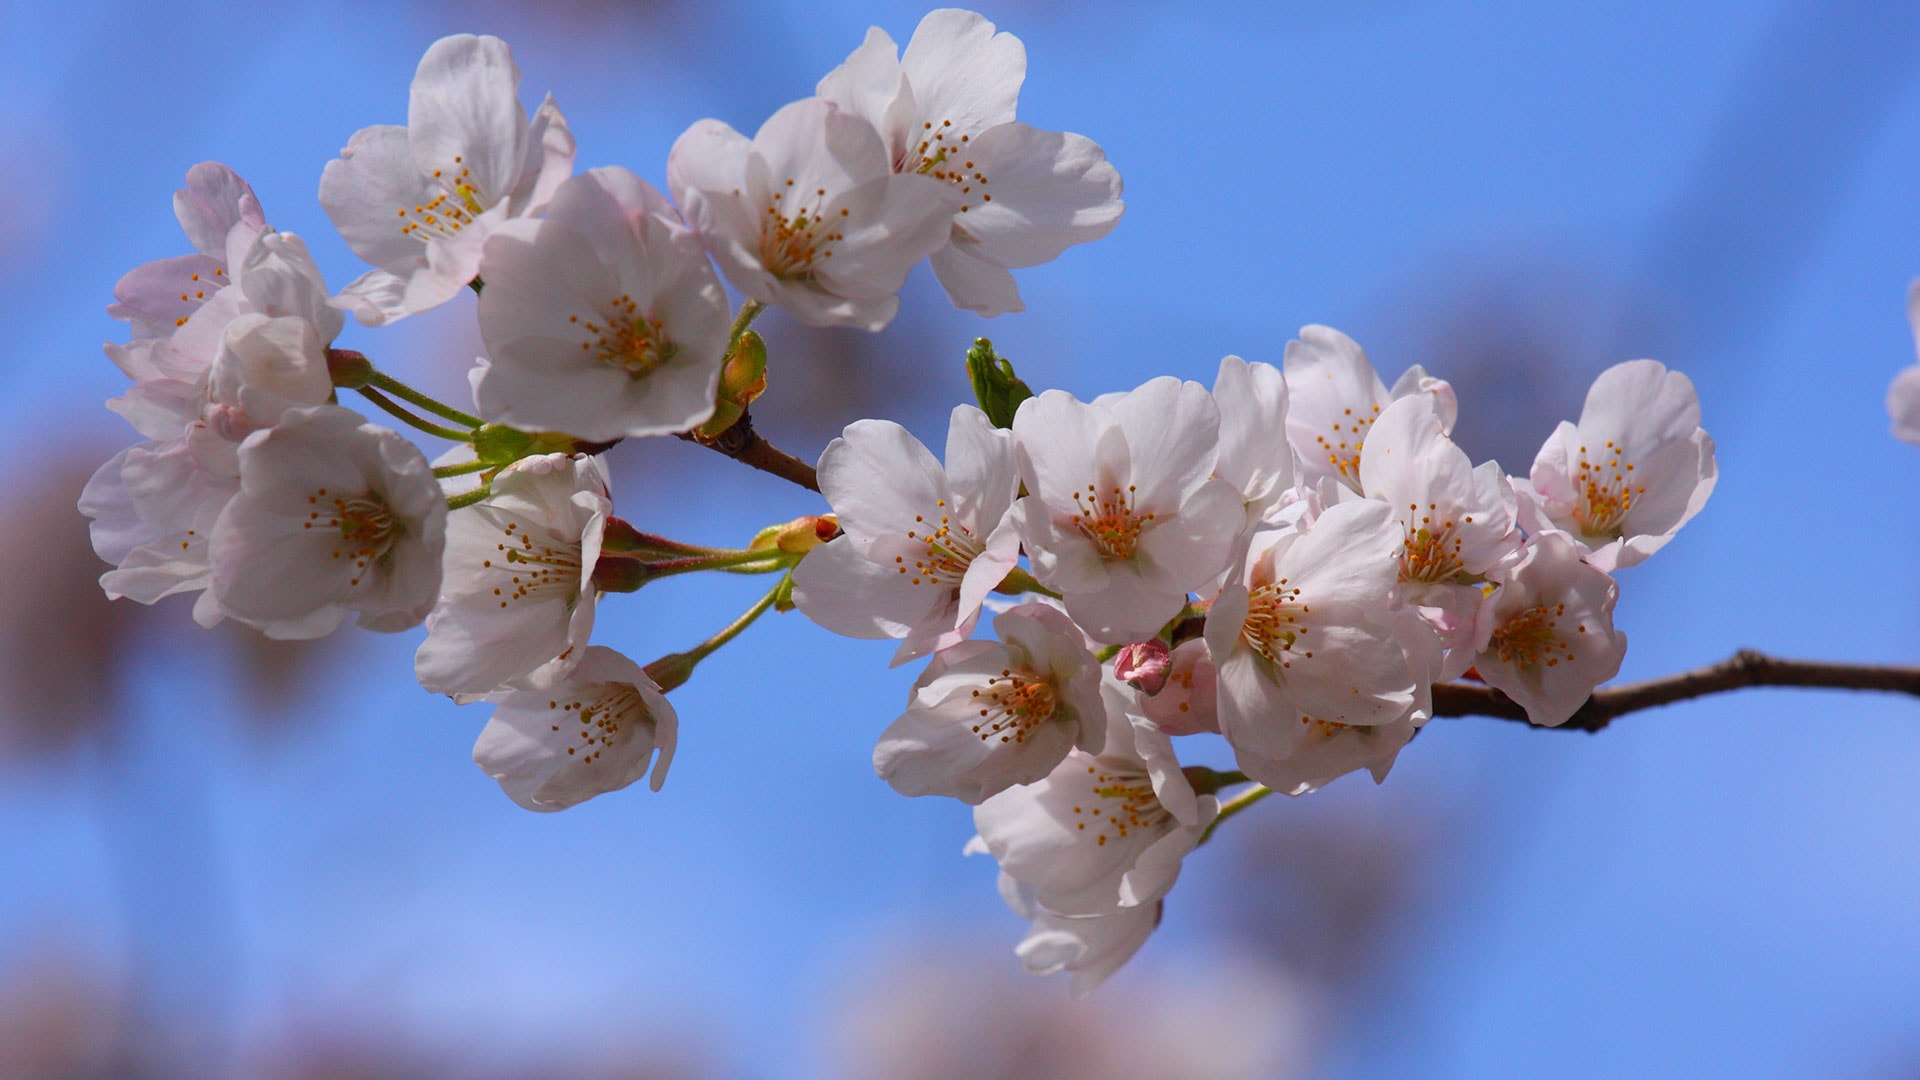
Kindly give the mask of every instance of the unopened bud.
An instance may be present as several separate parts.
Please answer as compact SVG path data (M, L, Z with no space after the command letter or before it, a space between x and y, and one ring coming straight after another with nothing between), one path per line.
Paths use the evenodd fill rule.
M766 388L767 353L764 343L757 333L747 330L737 339L723 367L716 394L715 410L712 416L699 430L699 436L710 439L715 438L738 421L750 404L763 394Z
M977 338L965 357L968 377L981 409L996 427L1009 429L1020 403L1033 396L1033 390L1016 376L1011 362L995 353L990 339Z
M830 515L804 516L783 524L766 527L757 534L749 545L749 550L776 550L790 554L804 554L838 535L839 531L836 516Z
M365 387L370 383L375 372L374 366L365 355L357 351L328 348L326 352L326 360L332 384L336 387L354 389Z
M1159 693L1166 683L1171 666L1170 652L1167 646L1156 638L1124 645L1114 658L1114 671L1116 679L1129 683L1150 696Z

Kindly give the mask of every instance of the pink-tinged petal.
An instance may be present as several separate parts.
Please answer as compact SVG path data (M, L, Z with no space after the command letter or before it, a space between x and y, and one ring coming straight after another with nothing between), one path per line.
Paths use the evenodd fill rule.
M1156 634L1182 610L1188 595L1181 591L1170 591L1144 579L1132 562L1109 563L1106 588L1093 592L1067 592L1065 602L1068 612L1089 637L1104 644L1119 644Z
M1219 413L1211 394L1201 384L1162 375L1115 399L1109 408L1125 434L1131 467L1130 480L1136 507L1163 513L1176 507L1210 479L1218 449Z
M1662 445L1687 438L1701 424L1698 397L1690 378L1653 360L1636 360L1615 365L1597 377L1589 390L1579 424L1581 433L1591 439L1596 433L1625 445L1631 453L1642 453Z
M1243 528L1245 513L1239 492L1223 481L1207 481L1178 507L1177 517L1157 522L1141 533L1135 561L1142 579L1153 587L1182 595L1198 589L1228 569L1235 539Z
M303 241L293 233L269 231L262 233L249 250L238 276L242 293L255 312L271 316L296 316L312 323L322 343L331 343L342 330L344 322L341 312L331 305L325 281Z
M1389 506L1376 500L1362 500L1330 506L1281 556L1279 576L1287 577L1309 597L1308 603L1342 603L1363 610L1384 608L1398 575L1397 555L1403 539Z
M883 732L873 753L876 773L903 796L944 795L975 806L1010 787L1042 780L1065 756L1072 745L1073 728L1061 723L1041 723L1022 740L976 733L980 716L971 699L955 696L932 708L910 708Z
M650 759L654 762L650 786L658 791L677 744L677 716L671 705L638 665L610 649L592 646L574 674L555 688L512 692L501 698L494 714L474 746L474 762L498 782L506 794L525 809L547 812L562 810L596 796L628 786L647 773Z
M1116 481L1131 473L1127 441L1116 417L1105 407L1080 402L1064 391L1047 390L1021 403L1013 421L1017 455L1029 492L1043 499L1049 507L1070 507L1087 485ZM1116 475L1103 477L1098 475L1103 464Z
M339 158L327 164L322 176L319 201L349 247L365 261L394 274L408 276L426 262L425 246L412 227L421 218L430 202L446 193L415 166L409 146L407 128L395 125L377 125L356 132Z
M466 183L476 190L483 207L505 199L515 186L528 153L529 120L518 98L520 73L506 44L498 38L463 34L442 38L431 45L419 64L411 86L407 130L411 157L419 174L439 177L450 190Z
M995 33L995 26L977 13L956 9L938 9L923 17L901 57L901 65L914 91L923 140L946 128L955 134L977 134L993 126L1013 120L1026 68L1025 46L1011 33Z
M865 118L880 134L897 169L902 162L910 140L910 126L914 118L915 100L898 57L898 47L891 37L878 27L871 27L861 45L842 64L820 80L815 91L816 96L832 102L844 111Z
M1142 701L1139 713L1165 736L1180 736L1221 731L1218 716L1217 676L1205 639L1194 639L1183 643L1175 649L1170 657L1170 669L1164 687Z
M961 173L954 182L962 189L964 212L953 220L956 233L978 243L977 256L1001 267L1020 268L1052 261L1069 247L1102 238L1117 225L1124 209L1121 178L1096 142L1076 134L1041 130L1013 121L992 127L975 136L956 163L951 157L930 175Z
M1359 491L1358 462L1367 427L1392 399L1361 347L1347 335L1326 326L1303 326L1298 339L1288 343L1282 364L1290 395L1287 429L1302 482L1312 484L1324 477L1337 477L1342 484Z
M1293 483L1294 469L1293 455L1285 435L1289 397L1285 377L1277 367L1263 363L1251 364L1235 355L1222 359L1212 392L1220 415L1220 443L1213 475L1240 490L1251 517L1256 520L1276 503Z
M801 611L818 624L832 632L855 638L903 638L928 619L947 610L951 603L942 590L912 584L893 567L871 561L861 554L851 538L843 535L808 553L794 572L794 598Z
M1626 637L1613 627L1612 614L1617 598L1617 585L1606 573L1582 561L1577 545L1563 535L1551 533L1535 539L1494 598L1488 644L1476 658L1474 666L1484 680L1524 706L1532 723L1555 727L1569 719L1596 687L1615 676L1625 655Z
M947 219L957 208L958 196L947 186L923 176L889 174L850 188L842 198L826 205L825 216L842 238L833 244L831 257L816 263L813 271L828 288L843 297L866 298L895 292L902 286L911 267L945 245L949 234Z
M720 120L705 119L696 122L680 135L670 151L667 172L670 192L675 202L684 209L688 207L690 193L697 191L712 194L722 194L743 189L746 183L746 163L752 151L751 140Z
M148 262L127 273L114 286L116 302L107 308L108 317L132 323L135 338L167 338L212 296L229 283L224 261L203 255L195 254Z
M988 317L1026 310L1011 271L980 256L977 243L960 237L930 255L930 265L952 303L958 308Z
M945 453L945 470L962 520L978 533L996 528L1017 494L1020 482L1018 462L1011 432L996 427L977 407L959 404L951 413Z
M537 216L542 213L559 187L572 173L577 150L576 141L550 93L535 113L530 124L527 140L527 158L521 168L519 184L508 198L511 217Z
M1014 950L1028 972L1040 975L1071 971L1070 993L1075 1000L1085 998L1136 953L1160 921L1161 903L1123 908L1117 913L1088 917L1070 917L1039 910L1034 916L1032 930Z
M820 206L821 188L829 199L891 174L885 145L872 124L856 114L840 111L832 102L819 98L807 98L785 105L765 121L752 140L753 153L765 163L770 190L789 219L802 208Z
M235 227L244 224L253 232L266 229L265 217L250 186L225 164L209 161L194 165L186 174L186 187L174 193L174 210L183 230L197 251L216 260L225 261L229 236Z
M1265 757L1249 749L1236 746L1236 762L1249 777L1283 794L1298 795L1311 792L1349 773L1366 768L1377 782L1383 781L1402 748L1412 739L1417 727L1404 716L1389 723L1364 727L1331 725L1301 720L1288 752L1276 757Z
M951 504L951 494L943 467L924 446L901 425L885 420L862 420L850 425L823 453L818 467L821 489L845 530L863 549L882 536L925 538L942 524L927 517L944 513L942 504Z

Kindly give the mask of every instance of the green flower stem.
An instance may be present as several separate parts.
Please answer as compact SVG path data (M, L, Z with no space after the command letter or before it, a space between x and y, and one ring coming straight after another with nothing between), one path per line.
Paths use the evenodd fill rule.
M450 510L455 510L476 504L490 495L490 484L483 483L480 487L472 491L449 497L447 501Z
M480 418L450 407L386 374L375 370L369 380L369 385L385 391L398 398L445 419L473 428L479 427L485 422Z
M1219 814L1203 834L1199 843L1205 844L1221 824L1255 803L1274 793L1272 789L1256 783L1254 786L1237 794L1221 803Z
M700 645L686 652L671 654L647 665L645 671L664 691L669 691L685 683L700 662L736 637L774 605L787 580L783 577L782 582L777 585L732 623Z
M749 298L743 304L732 323L730 328L728 353L730 354L733 346L765 309L765 305Z
M436 478L447 478L481 472L498 467L485 461L476 461L464 463L434 467L433 473Z
M412 414L378 391L370 387L362 387L357 390L372 403L417 430L456 442L470 442L473 434L471 430L457 430L436 425Z

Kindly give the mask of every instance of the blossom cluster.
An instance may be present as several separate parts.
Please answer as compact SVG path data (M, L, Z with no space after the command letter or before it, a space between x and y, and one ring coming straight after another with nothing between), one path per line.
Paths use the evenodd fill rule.
M930 656L903 713L878 739L876 771L901 794L950 796L973 806L978 836L969 847L999 862L1003 897L1034 926L1019 952L1033 971L1073 970L1084 993L1144 942L1186 855L1218 820L1225 783L1251 781L1296 796L1357 770L1381 780L1431 713L1434 682L1470 675L1510 697L1536 725L1561 725L1620 667L1627 642L1613 624L1617 571L1651 556L1703 507L1717 474L1692 382L1651 359L1619 364L1594 381L1578 422L1562 422L1540 449L1528 478L1507 477L1496 462L1476 464L1449 438L1457 409L1451 386L1413 367L1389 389L1352 338L1312 325L1287 346L1281 367L1226 357L1211 388L1167 376L1086 403L1054 389L1022 401L1003 430L972 405L953 410L944 464L896 423L852 424L822 455L819 480L843 531L797 567L795 599L809 617L840 634L900 639L895 663ZM1225 738L1242 775L1180 766L1175 742L1208 733ZM994 590L1024 596L992 617L996 641L972 637Z
M323 636L347 619L378 632L425 627L414 670L427 691L494 707L472 754L518 805L556 811L647 777L657 791L676 749L678 718L666 694L765 611L798 609L832 632L897 641L894 664L925 659L905 710L879 738L874 767L900 793L952 796L974 807L977 850L999 863L1002 897L1033 927L1018 951L1032 971L1070 970L1084 992L1139 949L1190 851L1254 792L1304 793L1359 769L1381 778L1432 711L1434 683L1468 676L1507 694L1539 725L1563 724L1622 663L1613 573L1655 553L1704 505L1716 472L1691 382L1650 359L1621 364L1596 380L1579 421L1559 425L1524 479L1472 461L1450 439L1457 409L1451 386L1414 367L1389 387L1345 334L1307 326L1276 366L1227 357L1211 388L1169 376L1086 402L1054 389L1034 396L982 342L969 358L980 403L954 409L942 459L891 421L858 420L818 458L817 483L832 512L771 526L738 550L644 534L616 515L605 451L620 440L674 435L720 447L766 387L766 348L749 326L769 306L809 325L879 329L895 317L905 276L924 259L956 306L988 317L1023 309L1014 274L1108 233L1122 213L1120 176L1094 141L1015 120L1025 48L974 12L933 11L902 48L878 28L814 89L746 135L714 119L694 123L671 148L663 191L619 166L575 172L576 138L552 96L528 114L508 46L489 36L448 36L427 49L412 83L406 124L362 128L319 176L320 204L368 271L333 293L300 237L273 228L250 186L223 164L195 165L173 205L192 252L140 265L120 279L110 311L132 334L106 351L132 385L110 404L144 439L103 464L82 495L108 594L147 603L185 593L201 626L231 619L281 639ZM763 600L701 644L643 665L593 640L600 597L700 570L780 575ZM450 406L403 384L339 342L349 320L374 329L447 302L471 288L484 352L468 372L472 401ZM340 403L342 390L451 447L437 457ZM1238 772L1181 765L1177 742L1224 737Z

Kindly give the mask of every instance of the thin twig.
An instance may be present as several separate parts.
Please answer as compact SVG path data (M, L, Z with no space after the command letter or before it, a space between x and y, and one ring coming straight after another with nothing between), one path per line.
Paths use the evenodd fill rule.
M1891 692L1920 697L1920 667L1861 665L1775 658L1753 650L1741 650L1728 660L1667 677L1597 690L1559 730L1601 731L1616 718L1629 713L1734 690L1766 686ZM1438 717L1484 716L1526 723L1526 711L1495 688L1467 683L1443 683L1433 688L1434 715Z
M744 464L779 477L816 493L820 492L815 467L771 445L753 429L750 413L744 411L735 423L710 440L698 438L690 433L680 433L680 438L706 446Z

